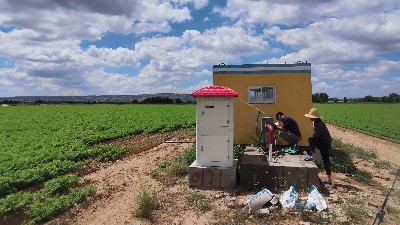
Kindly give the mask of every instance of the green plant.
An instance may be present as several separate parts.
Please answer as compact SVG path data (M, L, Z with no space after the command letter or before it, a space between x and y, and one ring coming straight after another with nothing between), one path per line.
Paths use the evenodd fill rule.
M42 222L64 211L73 205L85 199L86 197L95 193L96 189L94 185L88 185L88 186L77 188L71 189L69 195L59 195L52 197L46 198L40 202L36 202L30 205L29 205L27 213L31 223L36 224L34 223Z
M233 148L234 152L234 159L238 159L239 163L240 162L243 156L245 149L246 145L242 144L235 144Z
M110 181L109 177L105 176L107 177L105 177L102 179L103 183L104 188L105 187L109 187L110 185Z
M186 151L183 157L178 157L176 160L180 161L181 160L187 165L189 166L190 165L196 160L196 147L193 143L190 148Z
M399 132L396 132L400 126L400 120L396 119L400 112L400 104L313 104L314 107L318 109L320 114L324 116L324 120L328 123L333 124L370 135L376 136L393 142L400 143L400 137Z
M400 168L396 168L398 169L393 170L392 174L396 176L400 177Z
M9 107L2 110L0 137L0 148L2 153L0 157L0 197L13 193L78 169L89 160L98 158L114 160L120 157L129 149L122 147L99 147L97 144L114 139L133 135L168 131L180 128L192 128L195 124L195 105L99 105L50 106L41 108L31 107L25 107L21 108Z
M391 205L387 205L386 208L387 213L391 214L398 215L400 216L400 210L398 208L390 206Z
M246 224L246 223L248 216L246 212L242 210L238 209L236 209L233 214L232 218L228 219L230 220L227 224L239 225Z
M6 196L5 198L1 199L0 200L0 218L4 217L7 213L10 213L15 212L22 209L25 205L33 201L35 195L30 192L18 192Z
M359 204L343 204L342 207L342 209L345 214L350 220L350 222L356 223L354 222L361 223L363 222L363 217L364 219L367 214L366 208L363 205Z
M137 217L144 218L150 218L153 212L158 206L158 197L156 193L156 192L149 190L147 187L141 186L137 198L137 208L135 212L135 216Z
M255 136L254 135L250 142L250 145L254 147L257 147L264 150L268 148L267 147L269 144L269 142L264 133L258 130Z
M44 183L43 189L41 189L41 193L48 196L54 193L60 192L67 191L69 187L77 182L79 178L77 175L65 175L57 178L55 178Z
M302 209L300 212L300 217L302 221L310 222L312 224L330 224L331 222L331 217L327 215L325 215L321 213L317 213L314 211L307 209Z
M170 177L173 176L181 177L187 175L188 173L188 166L194 162L196 158L196 152L195 145L192 145L185 153L183 156L179 156L173 159L168 161L162 162L158 165L158 168L152 170L151 172L151 176L152 178L156 178L162 175Z
M211 200L206 196L202 194L195 191L188 193L186 196L187 201L193 206L199 208L202 212L207 211L211 209Z
M172 176L182 177L188 174L188 166L187 164L183 162L178 162L176 161L172 163L166 168L167 175Z
M357 173L355 175L355 180L359 181L361 183L369 185L375 185L376 182L372 179L372 175L368 172L364 171L357 171Z

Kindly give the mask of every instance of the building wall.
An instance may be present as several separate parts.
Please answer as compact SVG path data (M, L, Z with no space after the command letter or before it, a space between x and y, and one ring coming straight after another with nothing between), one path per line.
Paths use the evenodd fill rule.
M308 138L312 135L313 129L312 122L304 116L312 107L311 63L297 63L295 64L256 64L234 65L215 65L213 69L213 85L218 86L226 86L239 93L239 97L234 98L234 144L248 144L256 134L256 124L260 109L261 113L260 117L268 116L273 118L276 123L275 114L280 111L296 120L299 126L302 135L302 139L298 145L304 146L308 145ZM275 86L275 104L248 104L248 86ZM278 143L283 145L288 144L278 136ZM261 125L261 119L259 119L259 130ZM281 126L283 122L279 122Z

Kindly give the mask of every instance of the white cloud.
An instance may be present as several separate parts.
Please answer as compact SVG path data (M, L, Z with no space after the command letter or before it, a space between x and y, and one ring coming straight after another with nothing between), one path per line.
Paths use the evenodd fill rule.
M24 1L0 0L0 82L3 86L0 91L12 95L21 95L29 93L42 94L48 93L59 94L153 93L158 92L193 91L211 83L211 66L222 62L232 64L261 62L276 63L307 61L312 63L314 90L326 91L339 96L345 94L350 97L351 93L362 95L371 92L383 94L387 91L400 92L398 52L400 48L400 26L396 25L400 18L399 4L394 0L378 1L348 0L279 0L257 1L228 0L226 6L215 7L222 3L205 0L150 0L144 1L132 0L100 1L82 0L59 1L45 0L28 0ZM107 38L116 34L127 39L126 47L117 47ZM214 11L204 13L210 4ZM198 17L200 21L191 21Z

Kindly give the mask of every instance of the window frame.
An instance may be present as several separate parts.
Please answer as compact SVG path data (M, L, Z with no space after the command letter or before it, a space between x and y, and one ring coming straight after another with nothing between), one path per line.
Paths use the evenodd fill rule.
M275 104L276 102L276 87L274 86L248 86L247 90L248 94L248 103L253 104ZM251 90L256 89L258 88L261 89L261 98L264 98L263 89L264 88L272 89L272 99L261 99L260 101L256 101L251 98Z

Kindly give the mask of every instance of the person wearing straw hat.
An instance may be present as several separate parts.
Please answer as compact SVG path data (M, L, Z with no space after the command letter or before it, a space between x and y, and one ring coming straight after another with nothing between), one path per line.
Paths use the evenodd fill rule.
M304 115L306 117L310 119L313 123L314 127L313 136L308 139L310 150L306 152L311 156L304 157L304 160L309 161L313 161L316 157L315 148L318 148L320 151L325 170L328 178L329 179L320 181L325 184L332 184L331 169L331 164L329 156L329 151L331 148L332 139L328 129L325 124L322 120L319 114L317 109L312 108L309 113Z

